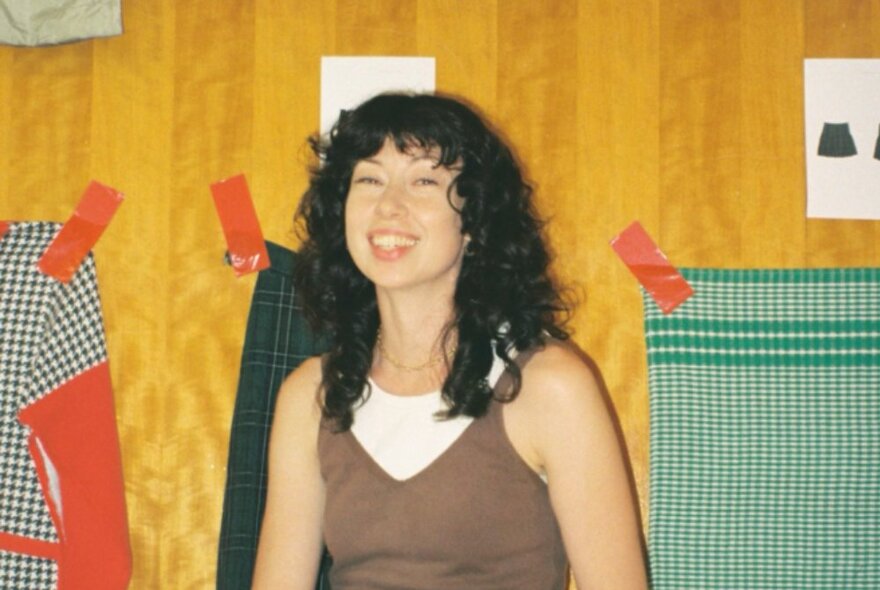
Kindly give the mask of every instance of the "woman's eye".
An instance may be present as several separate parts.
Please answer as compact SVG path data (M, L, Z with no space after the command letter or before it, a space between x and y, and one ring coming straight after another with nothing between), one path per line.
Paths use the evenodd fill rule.
M357 184L361 184L374 185L379 184L379 180L374 177L364 176L361 177L356 177L354 181Z
M438 185L439 183L435 180L431 178L424 177L417 180L417 184L425 186L426 185Z

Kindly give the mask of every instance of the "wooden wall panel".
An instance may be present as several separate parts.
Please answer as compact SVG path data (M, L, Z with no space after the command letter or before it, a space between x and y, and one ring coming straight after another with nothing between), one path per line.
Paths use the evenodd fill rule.
M11 54L5 74L11 81L10 111L2 132L8 135L10 153L7 171L11 202L17 205L7 217L17 218L27 214L30 206L37 206L45 219L66 218L88 181L90 134L88 115L92 98L92 47L89 43L40 49L20 49ZM51 173L35 174L39 169Z
M417 47L417 23L418 3L410 0L345 0L337 10L336 21L335 52L339 55L414 55Z
M658 23L660 2L628 3L605 0L581 5L578 20L576 179L576 190L566 192L559 208L572 220L563 229L551 228L560 244L558 265L568 279L578 279L582 302L573 322L578 342L599 364L606 387L618 413L640 495L643 520L647 515L648 451L648 424L646 358L641 322L641 297L632 276L608 245L608 241L636 219L652 231L659 227L659 126Z
M741 143L736 149L741 153L740 182L738 190L741 264L746 267L796 267L805 265L805 183L803 141L803 16L801 3L768 3L761 0L740 0L740 122Z
M741 237L739 223L741 208L739 182L742 156L740 125L740 19L738 2L710 3L697 0L663 4L660 21L660 221L660 226L654 235L665 252L678 266L741 266Z
M172 0L147 3L131 3L125 8L125 36L94 41L93 84L91 110L91 162L89 175L124 192L126 197L107 232L95 248L122 450L134 567L131 588L149 588L161 576L160 553L164 531L162 524L175 516L166 510L173 500L168 471L162 464L164 440L168 433L160 417L176 378L165 368L169 362L169 336L173 331L168 320L170 219L177 211L172 197L172 146L174 70L174 25Z
M14 145L8 132L0 132L0 203L6 205L10 204L9 194L10 190L10 176L9 171L10 161L14 156L11 152ZM0 74L0 122L3 126L0 131L6 128L9 124L14 111L13 90L13 76ZM10 72L14 53L0 50L0 72ZM3 214L11 218L17 217L10 206L8 211L4 210ZM30 212L23 208L18 216L25 215Z
M537 205L545 216L557 217L557 204L574 190L571 175L576 168L577 154L569 147L575 143L576 133L572 121L576 113L576 87L569 83L577 67L577 55L575 49L577 4L576 0L554 0L538 4L506 0L500 0L498 5L499 55L497 81L498 109L493 118L516 148L527 176L535 184ZM531 117L524 116L523 107L530 104Z
M805 18L803 35L805 40L804 57L827 58L876 58L880 49L880 2L876 0L807 0L804 4Z
M196 570L191 552L181 552L181 547L215 548L218 517L221 508L226 449L216 443L227 435L249 301L253 279L237 280L222 262L222 238L208 184L248 169L251 163L254 101L254 7L252 2L216 2L212 0L196 0L176 5L175 20L174 122L172 128L173 170L171 198L180 203L170 215L170 241L168 317L173 331L168 343L168 372L174 379L166 384L175 402L165 404L160 418L164 429L163 468L168 490L163 516L178 525L165 533L160 550L160 569L164 585L182 588L207 587L215 575L206 558Z
M290 248L298 244L294 234L293 211L307 181L306 166L313 161L304 139L316 131L319 125L320 79L320 59L322 55L335 53L334 45L336 12L334 2L296 3L259 0L255 6L254 97L252 154L249 168L245 170L262 227L267 238Z
M420 0L417 4L417 51L419 55L434 56L437 61L437 90L465 98L488 114L496 112L499 49L498 40L498 1L486 0L468 6L466 18L462 18L461 3L457 0Z
M571 324L576 340L599 365L626 439L643 510L648 492L648 398L640 296L634 280L606 243L632 220L639 219L677 265L735 267L855 266L880 264L880 224L875 221L805 220L802 65L803 57L880 57L880 0L738 0L724 3L695 0L484 0L369 0L316 2L127 0L124 36L38 49L0 47L0 219L66 219L91 177L125 191L127 198L96 251L119 420L135 566L131 588L212 588L227 444L239 360L253 277L238 279L221 262L224 247L207 184L240 171L246 173L267 239L295 246L291 220L311 161L304 139L317 128L321 55L435 55L439 90L469 97L513 141L535 186L538 208L551 219L548 234L558 258L554 271L582 297Z

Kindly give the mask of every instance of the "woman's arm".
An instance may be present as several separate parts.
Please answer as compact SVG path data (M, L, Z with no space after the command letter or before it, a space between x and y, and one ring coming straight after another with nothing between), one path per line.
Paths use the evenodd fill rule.
M314 590L322 549L322 524L324 501L324 488L317 455L317 441L320 416L318 394L321 378L320 358L312 358L303 363L284 383L279 392L270 439L267 503L261 530L252 589L269 589Z
M558 520L573 573L579 590L646 590L647 574L636 504L627 474L624 457L611 415L592 370L573 349L558 343L551 343L533 357L523 372L523 392L529 415L527 422L534 460L546 473L551 501Z

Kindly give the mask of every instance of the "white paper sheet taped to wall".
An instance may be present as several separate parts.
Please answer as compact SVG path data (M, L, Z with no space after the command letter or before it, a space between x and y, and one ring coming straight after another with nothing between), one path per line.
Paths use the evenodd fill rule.
M12 45L27 46L49 45L91 38L118 35L122 33L121 0L0 0L0 43Z
M342 109L353 109L367 99L382 92L398 91L413 92L433 92L435 88L435 57L383 56L324 56L321 60L321 104L320 125L321 133L327 133L338 118Z
M879 220L880 213L880 129L880 59L846 59L812 58L804 60L804 94L806 157L807 205L807 218Z

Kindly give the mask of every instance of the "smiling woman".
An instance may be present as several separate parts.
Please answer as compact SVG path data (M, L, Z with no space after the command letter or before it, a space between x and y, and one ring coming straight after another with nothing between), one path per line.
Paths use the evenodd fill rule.
M461 217L454 207L462 204L455 187L456 172L439 164L439 149L426 150L414 145L401 152L392 141L386 140L378 153L355 166L345 208L346 245L357 267L377 288L377 297L384 297L387 290L419 290L422 297L430 297L432 293L453 292L458 277L466 238L462 233Z
M299 258L297 285L309 317L330 342L330 352L303 364L281 387L272 431L269 487L254 582L254 588L313 588L323 542L334 559L329 574L332 589L415 590L466 588L476 590L562 590L569 564L581 588L645 589L646 583L638 525L618 440L593 373L567 339L559 317L567 311L548 272L549 258L527 186L510 150L473 110L454 99L427 95L380 95L341 117L328 137L311 141L319 160L299 210L307 232Z

